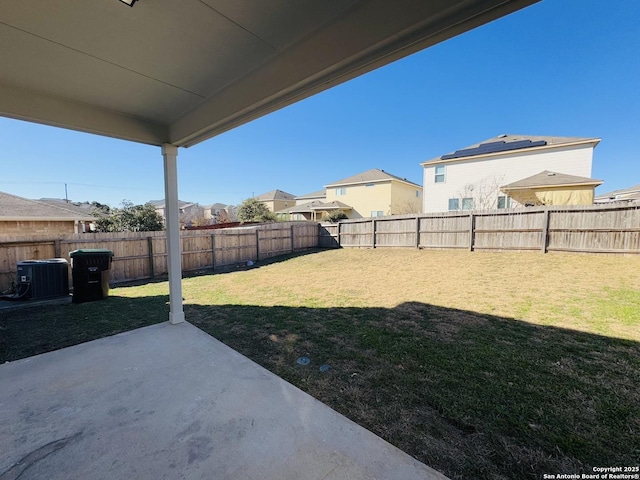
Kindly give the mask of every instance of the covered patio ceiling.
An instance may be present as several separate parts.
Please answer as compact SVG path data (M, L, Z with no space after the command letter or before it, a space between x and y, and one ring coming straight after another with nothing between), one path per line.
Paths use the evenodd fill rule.
M117 0L23 0L0 3L0 115L154 145L170 144L186 148L261 116L524 7L539 0L139 0L132 9Z

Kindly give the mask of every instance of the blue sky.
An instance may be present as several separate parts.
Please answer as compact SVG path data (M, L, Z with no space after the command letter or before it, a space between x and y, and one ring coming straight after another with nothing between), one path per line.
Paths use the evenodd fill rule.
M545 0L535 5L375 71L179 153L179 197L184 200L207 204L217 202L239 204L243 199L278 188L298 196L320 189L326 184L374 167L422 184L421 162L503 133L602 138L595 150L592 177L605 180L598 193L640 184L640 0ZM2 140L0 190L29 198L64 197L67 182L69 198L75 201L94 200L116 206L124 199L139 203L163 197L162 160L159 148L1 118Z

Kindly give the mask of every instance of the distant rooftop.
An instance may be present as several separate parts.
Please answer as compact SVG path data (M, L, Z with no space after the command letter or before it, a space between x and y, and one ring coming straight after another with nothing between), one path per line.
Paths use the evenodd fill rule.
M294 200L295 196L289 193L277 189L269 192L264 193L255 197L258 200L262 201L281 200Z
M159 200L151 200L146 203L152 205L156 208L164 208L165 206L165 201L166 200L163 199ZM192 202L187 202L180 200L178 200L178 204L179 208L192 204Z
M596 138L578 137L569 137L547 136L503 134L446 154L424 162L421 164L437 163L447 160L453 161L457 159L466 159L472 157L489 154L549 146L556 146L580 143L593 143L594 147L599 143L600 139Z
M64 199L50 198L43 198L34 201L48 204L83 215L91 215L93 210L93 206L87 202L83 202L81 203L68 201Z
M500 187L503 190L515 190L533 188L548 187L570 185L581 185L596 186L602 184L604 181L591 178L571 175L546 170L537 174Z
M295 197L296 200L300 200L309 198L309 199L326 197L326 189L322 189L314 192L303 195L302 195Z
M29 218L36 219L45 219L55 221L66 221L73 220L91 221L96 218L90 212L84 211L80 213L72 209L60 207L49 203L29 199L2 192L0 192L0 220Z
M616 190L602 194L597 196L596 199L600 199L615 198L621 196L625 197L631 195L640 194L640 183L629 188Z
M404 178L390 174L380 169L375 168L356 175L339 180L326 185L326 187L331 187L343 185L367 183L372 183L392 180L396 180L411 184L417 187L422 188L421 186Z

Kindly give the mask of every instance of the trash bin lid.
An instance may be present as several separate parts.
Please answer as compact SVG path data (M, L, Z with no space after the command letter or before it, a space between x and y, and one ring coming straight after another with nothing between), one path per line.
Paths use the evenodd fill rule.
M69 256L72 258L82 256L92 256L97 255L112 256L114 255L112 251L105 249L80 249L69 252Z

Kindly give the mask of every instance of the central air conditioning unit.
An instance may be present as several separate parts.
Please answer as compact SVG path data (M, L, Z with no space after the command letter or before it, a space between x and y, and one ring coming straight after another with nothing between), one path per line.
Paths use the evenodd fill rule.
M56 259L38 260L30 260L22 261L17 264L17 283L18 291L23 293L22 299L45 299L65 296L69 296L68 262L62 258L54 258Z

